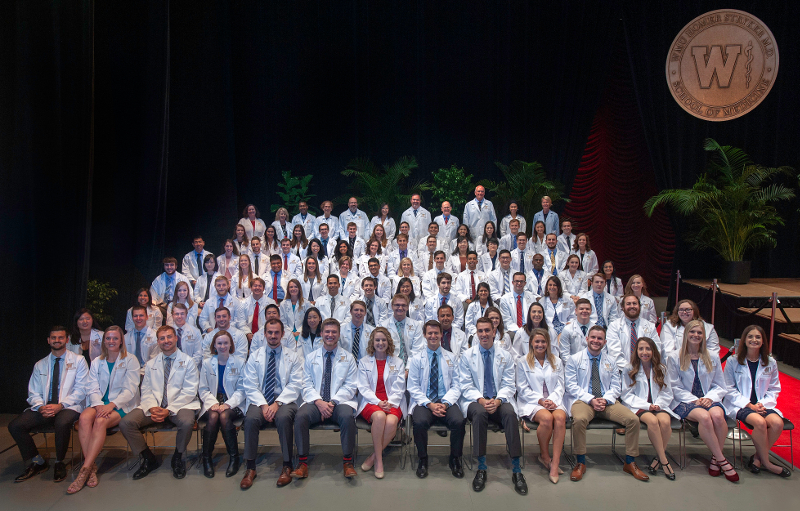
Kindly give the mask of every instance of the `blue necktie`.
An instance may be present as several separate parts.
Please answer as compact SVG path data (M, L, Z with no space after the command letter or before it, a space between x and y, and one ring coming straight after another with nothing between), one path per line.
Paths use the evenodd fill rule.
M267 406L273 404L275 400L276 372L276 354L275 350L270 350L270 357L264 383L264 396L267 402Z
M483 352L484 366L484 390L483 394L485 399L494 399L496 395L493 374L493 367L492 363L491 352L487 350Z
M332 359L333 351L326 351L325 356L326 358L324 371L321 391L322 397L323 402L330 402L331 398L331 386L332 364Z
M438 378L439 380L438 371L438 366L437 353L433 352L430 369L430 375L428 395L429 400L434 403L438 402L439 397L438 394Z
M606 327L605 321L603 315L603 295L599 295L594 292L594 298L595 306L597 314L597 324L601 326Z

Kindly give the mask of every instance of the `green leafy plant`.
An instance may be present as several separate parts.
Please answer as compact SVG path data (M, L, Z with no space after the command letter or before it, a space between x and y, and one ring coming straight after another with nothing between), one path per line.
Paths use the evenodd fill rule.
M494 162L503 174L505 180L498 182L483 180L478 183L494 194L492 198L499 216L510 200L516 199L525 217L529 219L527 227L528 234L532 229L532 216L541 209L541 200L543 196L549 196L554 205L560 202L570 202L564 195L564 187L560 182L548 180L543 167L537 162L527 162L516 160L507 166L499 162Z
M87 307L92 313L97 321L102 324L109 324L113 321L111 315L105 312L105 308L107 303L118 295L117 290L111 287L109 283L105 282L101 282L92 279L87 282Z
M447 201L451 204L453 216L461 217L464 205L469 199L470 194L474 191L473 175L465 173L464 168L459 168L454 164L447 168L441 168L432 173L433 179L433 183L431 187L433 200L437 203L441 203Z
M317 195L309 193L309 184L314 175L309 174L299 177L292 176L292 171L282 171L283 183L278 183L278 187L282 188L284 192L278 191L276 192L283 203L273 203L270 211L274 212L281 207L285 207L291 214L295 214L299 212L298 207L299 202L304 201L309 204L309 211L316 213L316 209L311 207L310 199Z
M689 189L668 189L647 200L644 206L645 212L650 217L658 206L671 206L678 214L691 218L690 229L686 237L694 250L710 249L716 252L726 261L743 261L746 250L764 247L776 247L774 226L783 225L784 221L773 204L777 202L792 199L795 195L792 189L780 183L768 183L781 174L792 174L795 170L787 166L767 167L754 163L743 150L729 146L720 146L714 139L706 139L703 148L711 154L705 171Z
M419 180L407 185L406 180L418 166L416 159L412 156L403 156L393 163L385 165L381 168L377 167L372 161L366 158L358 158L351 160L341 174L346 177L352 178L348 186L351 193L359 199L359 207L370 215L377 212L382 203L388 203L393 213L398 219L402 211L409 207L410 197L414 194L429 190L431 186L427 181ZM346 202L350 195L337 198L337 202Z

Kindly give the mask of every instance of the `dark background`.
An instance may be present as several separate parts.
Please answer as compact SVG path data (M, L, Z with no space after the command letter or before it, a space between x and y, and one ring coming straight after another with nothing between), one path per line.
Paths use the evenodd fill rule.
M550 177L564 182L573 201L565 210L590 235L600 259L614 259L623 277L643 272L653 292L665 295L676 267L687 277L718 277L720 261L710 253L690 253L681 242L683 220L663 213L651 220L643 218L641 203L660 188L689 186L704 166L703 138L744 148L760 164L798 166L798 37L789 29L800 13L795 1L574 2L464 1L213 2L182 1L50 2L17 1L0 3L0 150L1 266L6 272L1 302L5 363L0 382L9 397L0 407L5 412L22 410L30 367L46 353L45 339L51 323L67 324L84 301L87 277L109 282L121 293L109 306L120 324L137 288L151 283L165 254L180 258L191 249L191 235L201 233L214 254L231 233L245 203L256 203L266 221L282 170L313 174L312 191L320 201L347 192L340 170L354 157L368 157L380 165L413 154L421 165L413 178L430 179L431 171L457 163L479 179L501 177L493 162L540 161ZM761 105L744 117L723 123L704 122L685 113L671 97L663 74L668 47L679 30L696 15L719 8L738 8L758 16L774 33L782 61L775 86ZM788 226L779 230L779 248L753 256L753 276L797 276L796 203L783 206Z

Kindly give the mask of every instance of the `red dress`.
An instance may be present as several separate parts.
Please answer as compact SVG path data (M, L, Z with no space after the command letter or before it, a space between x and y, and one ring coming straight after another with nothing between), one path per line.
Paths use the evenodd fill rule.
M383 376L386 360L376 360L378 371L377 385L375 390L375 394L380 401L384 401L388 400ZM367 422L371 422L371 415L377 411L383 411L377 404L367 404L360 414ZM395 415L398 419L402 419L402 413L399 408L393 407L390 410L389 414Z

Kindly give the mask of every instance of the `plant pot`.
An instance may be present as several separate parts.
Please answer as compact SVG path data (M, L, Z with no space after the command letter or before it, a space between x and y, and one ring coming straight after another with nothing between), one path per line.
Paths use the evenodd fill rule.
M721 280L723 283L734 284L747 284L750 279L751 261L728 261L724 263L724 272Z

